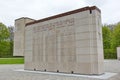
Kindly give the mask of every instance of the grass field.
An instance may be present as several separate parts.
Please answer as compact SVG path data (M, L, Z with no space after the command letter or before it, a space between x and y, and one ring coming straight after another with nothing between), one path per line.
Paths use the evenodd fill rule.
M24 64L24 58L0 58L0 64Z

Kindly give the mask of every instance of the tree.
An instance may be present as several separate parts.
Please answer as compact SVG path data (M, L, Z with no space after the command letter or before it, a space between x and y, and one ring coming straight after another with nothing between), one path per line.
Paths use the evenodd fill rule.
M7 27L2 23L0 23L0 57L3 55L7 54L8 52L9 54L9 48L10 50L9 45L10 47L9 38L8 40L9 36L9 32Z
M113 30L112 37L112 48L116 49L116 47L120 46L120 23L119 23L117 24L116 24Z
M103 37L103 43L104 49L110 49L111 47L111 32L110 28L106 25L105 24L102 28L102 31L103 35L102 33Z
M116 53L116 49L113 49L111 45L112 45L112 29L108 26L110 25L104 25L102 29L103 36L103 40L104 54L104 58L107 59L115 59L117 57ZM114 27L113 26L113 28L114 28Z
M0 23L0 41L2 41L8 39L9 35L9 32L6 26L2 23Z
M8 29L10 33L9 39L10 41L10 54L8 54L12 56L13 54L13 47L14 35L14 27L13 26L9 26Z
M9 38L11 42L12 41L14 40L14 27L13 26L9 26L8 29L10 33L10 34Z

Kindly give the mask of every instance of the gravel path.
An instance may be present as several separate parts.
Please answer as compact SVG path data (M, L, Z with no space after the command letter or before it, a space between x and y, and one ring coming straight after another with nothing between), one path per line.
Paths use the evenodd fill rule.
M103 80L101 79L90 78L80 77L67 76L61 75L52 75L46 74L34 73L24 72L14 71L18 69L23 69L24 67L24 65L0 65L0 80ZM106 80L120 80L120 61L116 60L105 60L105 71L108 72L113 72L118 74Z

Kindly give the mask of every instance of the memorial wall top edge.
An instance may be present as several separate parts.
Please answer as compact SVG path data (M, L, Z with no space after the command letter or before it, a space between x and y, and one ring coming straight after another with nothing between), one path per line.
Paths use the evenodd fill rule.
M90 10L96 10L101 13L101 10L95 6L90 7L88 6L83 8L82 8L71 11L60 14L48 17L43 19L37 20L35 20L31 22L26 24L26 26L34 24L41 22L42 22L53 19L65 16L73 14L80 12L87 11L88 10L92 11Z

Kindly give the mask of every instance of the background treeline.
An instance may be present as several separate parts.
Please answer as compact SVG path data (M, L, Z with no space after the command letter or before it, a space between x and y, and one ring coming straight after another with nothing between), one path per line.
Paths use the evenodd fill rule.
M13 43L14 31L14 27L11 26L7 27L2 23L0 23L0 58L3 57L13 57Z
M102 27L103 39L104 54L104 58L107 59L113 59L117 58L117 50L116 50L118 46L119 48L120 44L120 23L116 23L118 24L109 25L105 25Z
M119 46L120 46L120 23L116 23L118 24L108 25L103 25L102 29L103 35L103 40L104 54L104 58L107 59L113 59L117 58L116 48ZM14 31L14 27L12 26L7 27L2 23L0 23L0 58L3 57L13 57L13 47Z

